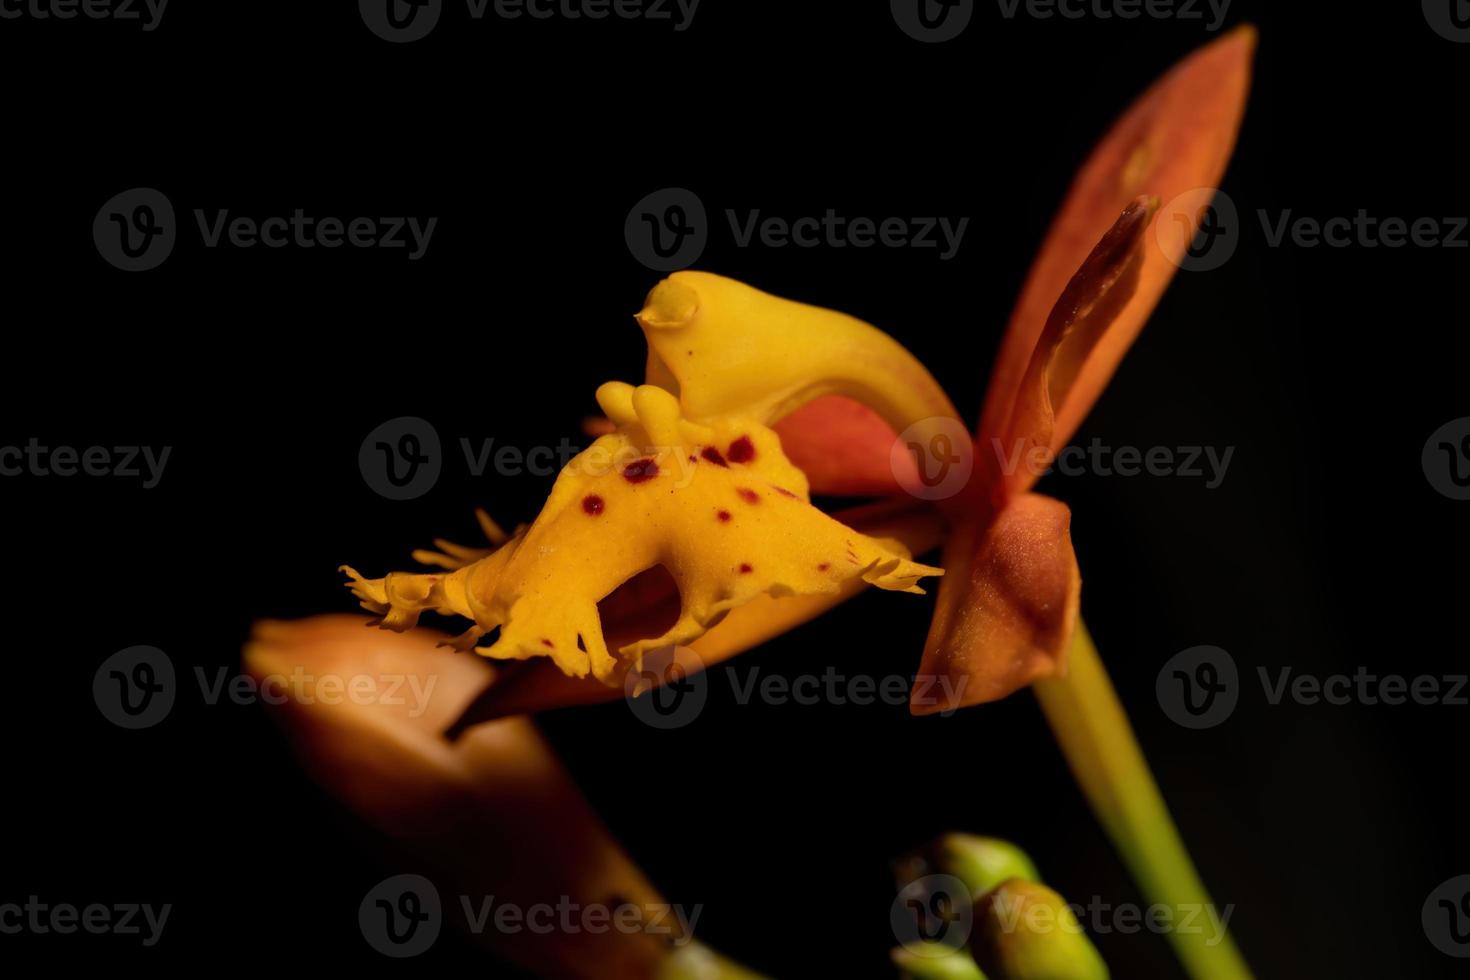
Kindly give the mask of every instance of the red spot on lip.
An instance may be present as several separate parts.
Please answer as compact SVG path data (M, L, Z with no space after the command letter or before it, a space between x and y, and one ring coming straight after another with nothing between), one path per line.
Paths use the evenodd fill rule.
M747 563L742 563L739 567L739 572L742 574L748 574L752 572L752 566Z
M605 505L603 500L599 495L591 494L584 497L582 501L582 508L587 514L595 516L600 514L605 510Z
M737 488L737 492L744 501L751 504L755 504L759 502L760 498L756 492L748 488Z
M817 567L819 571L826 571L830 568L830 564L826 562L822 562Z
M704 459L721 467L727 467L728 464L722 454L715 447L707 447L702 450L701 455Z
M731 462L743 464L749 462L755 458L756 452L749 436L742 436L730 444L727 454Z
M544 638L540 641L543 645L549 648L554 648L553 642L548 639Z
M651 457L646 457L629 463L622 472L623 477L631 483L638 484L659 476L659 468L655 459Z
M731 513L725 510L720 510L717 514L718 519L722 522L728 522L731 518Z

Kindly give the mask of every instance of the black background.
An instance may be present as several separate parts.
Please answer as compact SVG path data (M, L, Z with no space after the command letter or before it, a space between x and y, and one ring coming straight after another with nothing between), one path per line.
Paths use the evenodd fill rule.
M407 964L382 959L361 941L355 911L364 891L398 867L300 773L262 710L184 699L158 728L125 733L100 717L88 691L98 663L123 646L157 644L184 674L234 665L252 620L348 609L336 564L386 571L434 534L471 539L476 504L511 523L532 516L550 478L472 479L453 458L430 495L400 504L375 496L357 473L357 445L382 420L420 414L450 443L462 436L532 447L573 436L601 380L638 380L644 346L630 315L656 279L623 244L623 217L644 193L674 184L694 189L713 213L971 216L962 251L736 248L720 217L699 266L876 322L918 353L973 418L1012 299L1071 174L1116 113L1170 64L1212 37L1199 22L1005 19L987 2L958 41L921 46L896 29L885 4L703 2L690 31L644 22L470 22L454 2L429 39L394 47L369 34L352 4L176 3L154 33L121 23L0 21L6 115L5 334L0 445L171 445L174 453L157 489L113 479L6 478L0 484L6 567L2 901L173 903L158 947L121 937L0 936L0 961L25 948L57 963L366 970L501 969L454 939ZM1267 705L1254 671L1463 673L1465 507L1434 492L1419 465L1428 434L1465 411L1464 249L1269 248L1254 215L1441 217L1465 213L1462 101L1470 48L1437 37L1415 3L1367 12L1240 2L1227 19L1261 26L1257 79L1226 189L1247 219L1236 256L1215 272L1180 275L1078 438L1120 445L1236 447L1220 489L1186 479L1052 477L1042 487L1071 504L1086 616L1204 876L1260 977L1463 976L1422 934L1419 909L1432 887L1470 869L1461 805L1466 707ZM1023 841L1063 895L1139 901L1069 778L1029 695L943 719L912 719L899 707L739 705L722 679L697 727L669 735L645 727L620 703L547 715L544 728L607 821L672 902L705 904L702 938L778 976L887 976L889 859L949 828ZM159 187L181 213L439 216L428 257L410 264L400 252L203 249L191 226L161 269L128 276L100 259L89 230L101 202L133 186ZM911 673L931 605L869 594L746 657L765 672ZM1159 666L1176 651L1207 642L1231 651L1247 680L1239 710L1220 728L1190 733L1167 720L1152 694ZM1116 977L1179 976L1162 938L1112 934L1096 938Z

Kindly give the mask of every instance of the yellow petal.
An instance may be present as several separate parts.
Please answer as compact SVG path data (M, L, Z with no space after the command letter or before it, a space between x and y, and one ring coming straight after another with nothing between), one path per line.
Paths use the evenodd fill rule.
M763 595L736 609L692 645L674 650L671 662L683 668L686 676L728 659L809 622L862 591L867 583L852 578L835 593L779 598ZM511 671L458 720L463 727L506 716L609 701L623 696L620 678L617 690L591 679L568 677L543 660ZM941 518L930 508L898 502L887 502L838 511L833 517L870 536L899 541L911 554L920 555L940 547L946 528ZM672 581L648 583L650 587L628 597L627 608L603 611L608 635L625 631L624 622L660 618L653 610L665 598L658 587L665 586L673 593ZM665 671L658 679L673 675Z
M770 424L823 394L843 395L870 407L898 433L934 419L957 419L955 408L928 370L900 344L875 327L846 314L774 296L734 280L705 272L681 271L655 285L637 319L648 341L647 380L676 394L687 416L700 419L737 412Z
M731 610L762 597L835 597L863 582L889 590L920 592L917 580L943 571L913 562L903 544L862 535L810 505L806 477L784 457L777 434L753 418L727 415L687 418L673 394L655 386L611 383L598 390L598 401L618 430L600 438L565 467L538 519L488 556L445 573L397 574L370 581L348 568L351 589L388 629L409 629L426 610L468 617L475 625L460 639L466 644L498 629L498 638L478 651L497 660L550 657L565 674L613 683L649 649L695 642ZM605 639L598 602L641 574L660 568L673 578L679 593L678 617L661 632L622 643L614 655Z

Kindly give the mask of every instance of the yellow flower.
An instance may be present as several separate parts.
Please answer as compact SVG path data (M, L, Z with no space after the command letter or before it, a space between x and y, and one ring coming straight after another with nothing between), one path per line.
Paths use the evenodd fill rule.
M1220 39L1183 62L1133 105L1084 166L1033 268L1005 336L973 441L948 398L924 366L886 334L852 317L774 296L710 273L679 272L655 286L638 318L649 348L644 384L607 383L597 392L607 431L563 470L538 517L509 536L482 514L488 549L449 545L414 555L436 571L369 579L347 568L353 593L395 636L394 657L439 638L415 627L424 611L462 616L473 624L452 645L502 660L535 660L511 670L441 651L448 675L467 676L450 662L472 663L483 672L439 697L434 730L361 708L300 710L298 741L342 796L392 834L408 824L415 848L454 866L452 840L483 859L474 870L535 894L541 873L559 875L576 894L595 893L613 879L640 894L650 893L519 718L478 723L543 708L604 700L650 649L675 645L680 668L708 667L812 618L870 584L907 593L942 570L912 559L942 545L945 570L920 671L950 681L965 705L992 700L1032 685L1089 800L1151 902L1208 903L1078 613L1081 580L1066 505L1030 490L1044 465L1005 468L996 449L1044 462L1070 439L1162 294L1192 234L1169 244L1155 234L1157 207L1220 181L1243 109L1255 34L1248 27ZM680 977L684 965L644 945L609 942L571 956L544 942L508 954L559 976ZM576 860L554 846L536 871L475 846L462 809L513 827L500 845L537 850L535 815L549 816L564 804L577 820L566 832L587 845ZM267 626L246 656L255 671L354 647L339 628ZM1174 932L1169 936L1193 976L1248 978L1235 946ZM827 515L812 505L812 493L888 496L886 502ZM494 798L500 781L514 788L549 788L507 818ZM937 465L962 472L958 486L934 498L921 491ZM1198 209L1165 215L1188 233L1199 223ZM369 732L385 753L365 763L359 741Z
M459 640L466 647L499 628L497 640L475 651L505 661L547 656L566 674L619 685L629 664L638 669L645 651L695 642L733 610L758 597L835 596L854 579L889 590L921 593L917 580L943 571L913 562L902 542L867 537L811 506L806 476L785 457L775 432L745 414L685 419L675 395L654 385L633 386L614 382L600 387L597 400L617 428L568 462L536 520L484 556L458 548L421 557L448 570L433 574L396 574L370 581L348 567L352 591L387 629L412 629L424 610L466 617L475 623ZM660 634L626 643L611 654L604 636L598 604L620 586L659 567L673 578L681 603L676 620Z

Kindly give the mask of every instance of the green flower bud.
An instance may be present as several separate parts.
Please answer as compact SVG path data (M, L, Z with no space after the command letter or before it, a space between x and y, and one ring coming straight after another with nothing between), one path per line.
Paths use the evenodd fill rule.
M958 833L951 833L939 838L932 846L934 863L937 868L962 880L969 886L972 896L979 897L1009 879L1019 879L1030 882L1040 882L1040 876L1028 855L1016 845L1002 839Z
M999 885L980 899L975 910L975 927L972 945L975 958L989 975L1005 980L1107 980L1110 973L1076 917L1059 894L1035 882L1013 879Z
M899 947L891 950L891 958L894 964L908 980L987 980L967 950L954 948L938 943L920 943L907 948Z

